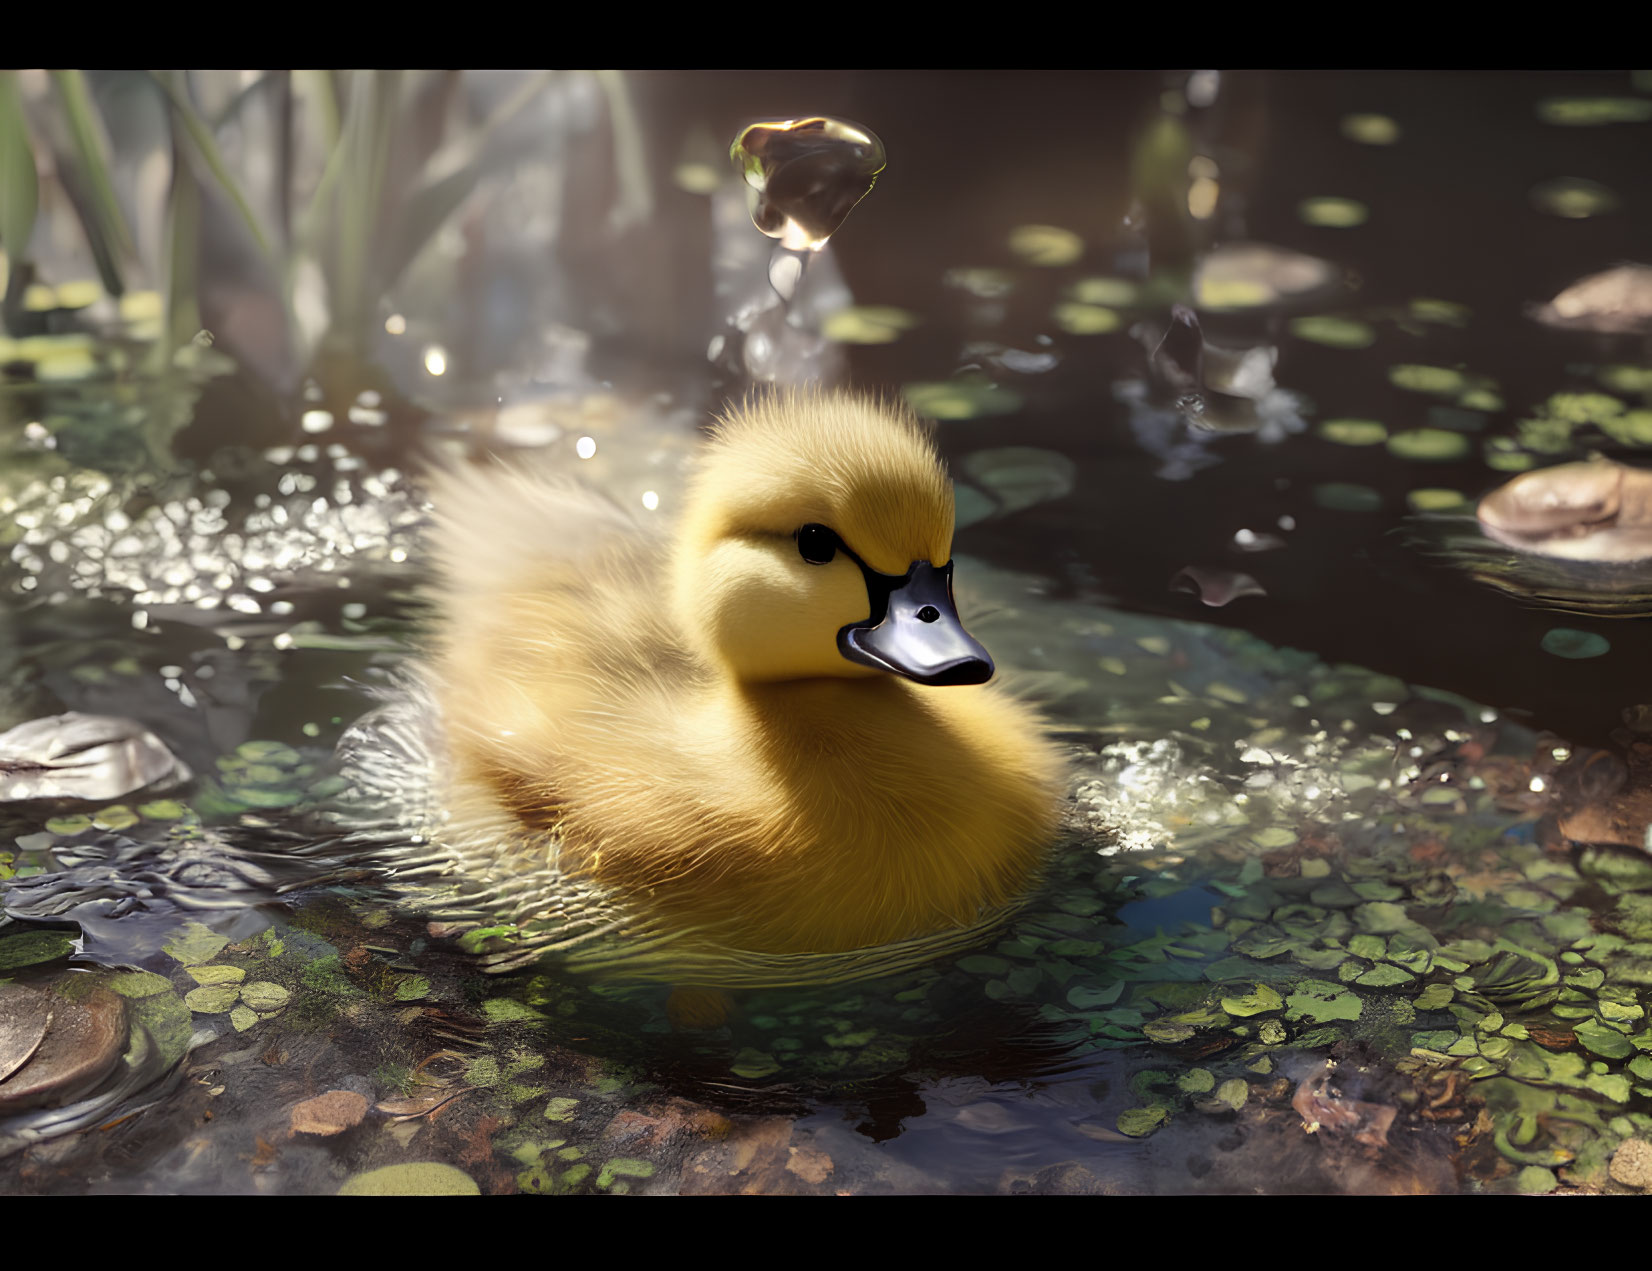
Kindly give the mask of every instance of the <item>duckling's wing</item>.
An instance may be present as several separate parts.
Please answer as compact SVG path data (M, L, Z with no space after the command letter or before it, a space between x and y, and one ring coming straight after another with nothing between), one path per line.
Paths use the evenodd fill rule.
M439 586L447 598L444 607L456 607L513 591L525 578L550 567L578 565L627 540L645 540L658 536L606 495L558 473L541 468L495 464L443 471L426 482L436 519L430 541Z

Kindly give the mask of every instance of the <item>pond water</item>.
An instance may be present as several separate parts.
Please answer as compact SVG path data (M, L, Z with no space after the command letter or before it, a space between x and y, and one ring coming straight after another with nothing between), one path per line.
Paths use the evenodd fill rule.
M204 349L165 383L48 375L14 343L3 392L0 725L72 712L137 720L183 767L134 793L66 799L19 787L0 809L7 921L0 938L0 1178L12 1193L420 1191L670 1193L1601 1192L1652 1187L1651 731L1639 565L1535 559L1478 533L1474 501L1518 472L1602 453L1632 465L1652 439L1652 304L1638 333L1539 322L1539 308L1584 276L1646 258L1652 80L1625 74L966 75L640 76L635 93L662 186L650 242L669 248L669 282L622 279L584 340L559 335L563 374L473 355L460 385L334 398L319 389L284 408L285 433L248 437L249 391ZM956 581L970 627L1071 744L1075 774L1046 885L978 945L878 979L740 991L722 1029L673 1029L664 986L618 984L552 960L500 971L512 933L449 919L354 856L337 823L372 819L331 759L340 740L389 694L418 637L423 454L534 444L624 503L670 516L705 413L740 386L733 361L705 359L734 302L712 284L717 210L683 170L751 120L825 113L863 122L882 136L890 164L803 283L833 342L786 345L780 368L904 392L929 416L960 489ZM1168 151L1215 203L1208 220L1152 212L1152 164ZM603 278L578 241L559 248L562 311L520 310L577 328ZM130 765L138 726L80 738L82 764ZM1202 424L1165 393L1201 355ZM522 297L490 284L472 321L507 321ZM1174 304L1190 304L1207 347L1177 354ZM415 753L392 790L410 820L424 786ZM505 248L478 267L497 283L511 267Z

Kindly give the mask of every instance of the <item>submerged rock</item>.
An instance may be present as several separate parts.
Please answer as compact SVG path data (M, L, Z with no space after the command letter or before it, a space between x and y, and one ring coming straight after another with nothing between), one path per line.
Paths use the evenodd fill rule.
M189 779L190 771L155 735L135 720L70 712L24 723L0 735L0 801L40 799L106 800L116 798L161 781L181 782Z

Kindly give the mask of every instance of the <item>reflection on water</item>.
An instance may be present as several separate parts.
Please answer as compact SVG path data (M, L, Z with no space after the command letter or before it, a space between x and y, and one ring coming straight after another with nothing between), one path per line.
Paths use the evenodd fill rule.
M419 496L392 399L300 401L280 416L288 435L236 450L234 425L189 398L123 450L105 346L5 346L4 727L74 712L136 720L193 774L185 785L66 790L59 751L11 733L4 755L30 786L0 808L7 922L0 930L0 1163L12 1191L334 1192L342 1186L485 1191L1178 1193L1641 1190L1652 1137L1650 726L1635 676L1645 660L1639 624L1595 620L1649 612L1635 561L1570 560L1492 541L1471 510L1513 476L1550 492L1593 452L1632 464L1651 439L1632 270L1599 271L1647 252L1621 210L1534 211L1525 192L1593 177L1630 210L1646 197L1638 100L1622 87L1510 75L1471 88L1520 138L1496 187L1459 183L1466 79L1269 78L1270 109L1237 108L1265 77L1204 74L1151 88L1158 168L1136 214L1055 175L1071 141L1035 133L986 151L969 92L927 133L882 81L809 104L874 121L896 157L875 198L795 282L802 322L753 362L750 335L780 314L772 245L752 232L739 183L682 197L715 248L724 376L805 379L846 361L861 381L900 386L935 419L959 483L959 597L972 629L1057 720L1076 767L1059 844L1043 887L1007 924L954 953L873 981L741 990L726 1028L673 1032L665 992L528 957L491 896L431 898L416 850L438 820L417 715L372 717L376 737L412 728L371 775L334 759L335 744L390 695L417 628ZM640 514L675 515L705 375L604 388L612 348L570 331L535 342L541 361L428 430L434 448L543 447ZM386 879L358 835L376 796L397 803L404 874ZM1191 393L1262 421L1217 438L1178 404ZM1611 538L1601 500L1558 499L1581 546ZM191 411L197 467L150 473ZM462 343L408 306L418 349ZM1095 122L1039 101L1038 119L1097 133ZM1546 295L1570 330L1530 321L1523 307ZM1270 431L1260 409L1276 393L1293 421Z

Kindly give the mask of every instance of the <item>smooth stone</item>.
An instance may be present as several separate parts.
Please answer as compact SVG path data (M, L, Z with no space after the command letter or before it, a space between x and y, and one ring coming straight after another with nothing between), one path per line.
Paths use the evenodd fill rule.
M105 989L96 987L79 1002L56 995L8 985L0 987L5 999L22 992L48 1001L29 1004L24 1009L51 1012L51 1025L33 1055L0 1085L0 1112L13 1112L34 1107L67 1103L98 1085L120 1061L129 1040L125 999Z

